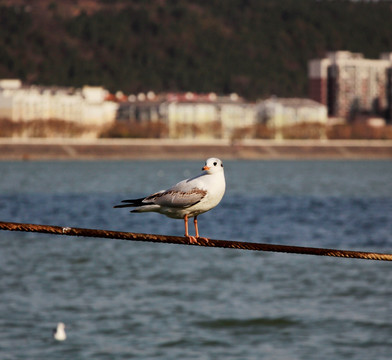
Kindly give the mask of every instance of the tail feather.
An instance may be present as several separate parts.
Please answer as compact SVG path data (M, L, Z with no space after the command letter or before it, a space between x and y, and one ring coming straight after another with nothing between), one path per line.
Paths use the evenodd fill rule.
M120 204L113 207L115 208L134 207L145 205L147 205L142 201L146 198L141 198L137 199L133 199L125 200L121 201L121 202L126 204Z
M137 205L127 204L119 204L121 205L116 205L112 207L115 208L121 208L130 207L134 207Z

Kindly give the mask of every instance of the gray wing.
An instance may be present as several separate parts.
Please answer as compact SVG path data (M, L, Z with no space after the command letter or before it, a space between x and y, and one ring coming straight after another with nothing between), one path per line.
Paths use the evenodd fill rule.
M193 188L187 191L181 191L177 189L173 188L168 190L150 195L143 200L143 203L151 203L166 207L182 208L186 208L194 205L201 201L206 195L208 191L196 188Z

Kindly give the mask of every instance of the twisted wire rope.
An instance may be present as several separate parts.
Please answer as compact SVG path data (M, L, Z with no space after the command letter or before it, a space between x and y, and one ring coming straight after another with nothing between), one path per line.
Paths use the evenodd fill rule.
M71 236L103 238L132 241L137 241L172 244L191 245L209 247L238 249L243 250L288 253L346 258L350 258L385 261L392 261L392 254L358 251L295 246L236 241L208 239L204 238L198 238L196 243L192 242L190 238L185 237L162 235L147 234L105 230L82 228L32 224L8 222L0 222L0 230L31 232Z

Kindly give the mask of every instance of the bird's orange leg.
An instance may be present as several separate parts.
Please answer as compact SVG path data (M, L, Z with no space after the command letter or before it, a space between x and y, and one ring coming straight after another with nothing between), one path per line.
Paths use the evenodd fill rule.
M184 216L185 232L185 237L189 237L188 228L188 216L186 215Z
M194 219L195 235L197 239L199 237L198 226L197 220L197 216L195 216Z
M195 237L189 235L188 228L188 215L186 215L184 216L185 232L185 237L189 239L190 243L193 244L197 243L197 241Z
M208 242L208 239L203 237L202 238L199 236L198 227L197 216L194 217L194 222L195 232L196 238L200 238Z

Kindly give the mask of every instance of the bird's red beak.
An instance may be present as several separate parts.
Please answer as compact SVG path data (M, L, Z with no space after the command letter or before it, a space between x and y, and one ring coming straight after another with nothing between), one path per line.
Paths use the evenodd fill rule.
M205 171L206 171L210 169L210 167L206 166L205 166L201 169Z

